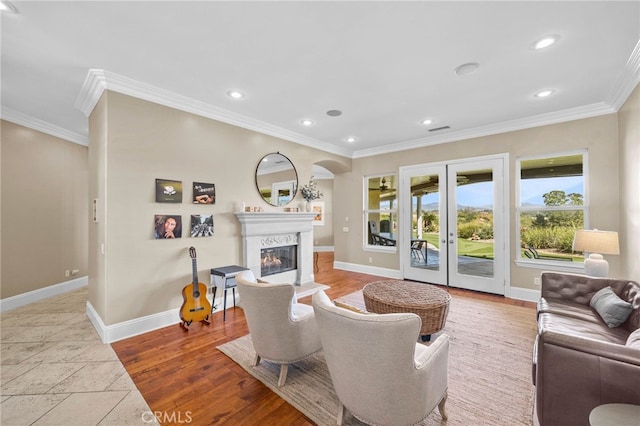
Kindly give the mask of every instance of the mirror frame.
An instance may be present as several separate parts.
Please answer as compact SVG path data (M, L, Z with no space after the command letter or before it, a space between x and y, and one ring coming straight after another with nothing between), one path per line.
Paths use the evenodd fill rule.
M298 191L299 183L297 171L291 160L286 156L278 152L272 152L263 156L256 167L255 176L255 181L257 190L263 200L268 204L275 207L282 207L291 203L296 196ZM276 155L281 157L289 163L290 167L280 171L287 171L292 170L294 175L292 179L279 182L273 182L271 185L271 196L267 198L261 190L258 180L260 167L265 159L271 156L276 156ZM294 185L291 189L291 195L287 201L279 205L277 198L276 198L275 202L272 202L274 191L278 191L282 190L287 191L290 184Z

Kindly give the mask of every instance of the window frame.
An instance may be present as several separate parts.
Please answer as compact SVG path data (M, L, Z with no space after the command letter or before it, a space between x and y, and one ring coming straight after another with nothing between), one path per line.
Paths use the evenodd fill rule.
M579 262L569 262L560 260L538 259L523 257L521 253L521 216L522 212L541 211L555 212L560 211L571 211L582 210L583 214L583 225L584 229L589 229L589 208L590 204L589 189L589 180L588 151L585 149L542 154L535 154L516 157L515 162L515 203L514 207L515 221L515 247L516 251L515 256L515 262L517 266L544 269L552 267L556 270L573 272L584 269L584 264ZM559 157L571 156L582 155L583 202L582 206L571 205L559 206L543 206L527 207L522 205L521 195L521 183L522 161L551 159Z
M370 213L377 214L388 214L397 221L399 220L398 215L398 196L397 173L393 172L389 172L385 173L380 173L363 176L363 249L366 251L390 253L397 253L398 239L396 239L396 246L386 246L369 244L369 223L368 225ZM384 177L392 177L396 183L396 189L395 208L391 207L387 209L369 209L369 179L383 178Z

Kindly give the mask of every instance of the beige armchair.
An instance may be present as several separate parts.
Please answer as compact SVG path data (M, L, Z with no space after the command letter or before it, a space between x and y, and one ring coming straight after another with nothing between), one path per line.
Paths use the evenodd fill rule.
M295 302L295 291L292 284L272 284L262 282L258 283L252 271L242 271L235 277L240 298L240 306L244 311L256 355L253 362L254 367L263 359L280 365L280 371L278 386L283 386L286 380L288 365L306 358L321 349L321 345L313 310L311 306Z
M323 291L319 291L311 298L322 342L324 354L339 402L337 424L341 426L345 407L358 419L368 424L387 425L413 425L423 420L438 406L442 418L446 420L445 405L447 396L449 339L448 335L441 335L428 346L417 342L420 333L421 321L417 315L410 313L380 315L355 312L335 306Z

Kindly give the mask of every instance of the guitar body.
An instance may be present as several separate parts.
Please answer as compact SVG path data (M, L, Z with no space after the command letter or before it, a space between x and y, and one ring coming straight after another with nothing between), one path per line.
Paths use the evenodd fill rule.
M194 285L190 284L184 287L182 291L183 299L183 303L181 307L180 314L181 320L189 323L193 321L202 321L207 320L211 312L211 305L206 297L207 291L206 285L202 283L196 283L196 290L194 293ZM198 297L194 296L195 293Z
M180 311L180 317L183 322L182 325L187 331L189 326L193 321L209 323L209 317L212 309L211 305L206 296L207 292L207 286L198 281L195 247L190 247L189 252L192 259L192 268L193 278L192 283L184 287L182 291L183 301Z

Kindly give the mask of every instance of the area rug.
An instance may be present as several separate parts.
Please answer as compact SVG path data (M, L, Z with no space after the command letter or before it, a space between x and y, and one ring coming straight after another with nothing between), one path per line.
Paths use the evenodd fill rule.
M449 366L449 395L447 403L448 421L443 421L437 409L425 420L424 425L532 425L534 388L531 382L531 352L536 332L535 313L534 309L469 298L453 295L445 327L441 332L432 336L432 341L443 332L449 335L451 340ZM263 361L256 367L249 366L254 354L250 334L217 347L224 353L272 390L318 425L335 425L338 401L321 351L307 360L290 365L286 384L281 388L277 386L279 366ZM362 307L361 291L338 299L343 303ZM348 412L344 418L347 425L363 425Z

